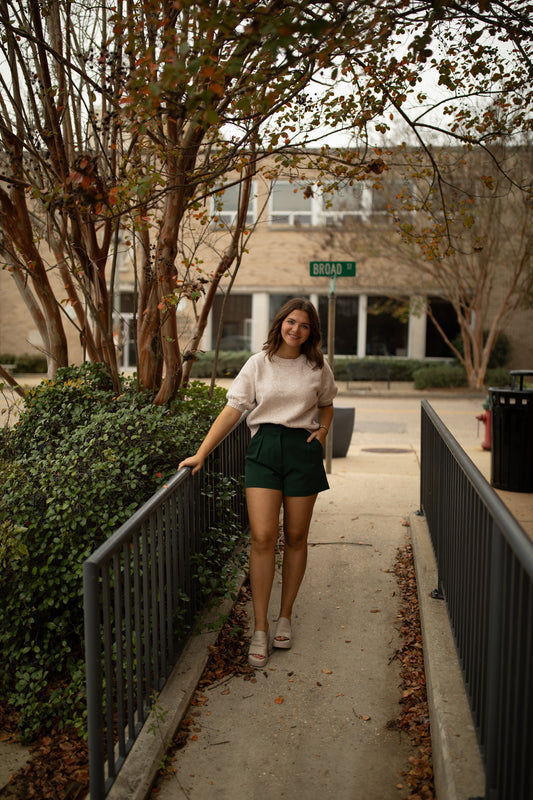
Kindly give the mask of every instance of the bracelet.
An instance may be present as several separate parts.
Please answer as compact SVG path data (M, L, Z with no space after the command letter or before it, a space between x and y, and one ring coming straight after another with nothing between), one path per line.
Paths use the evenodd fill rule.
M319 429L322 428L323 428L328 432L329 432L329 428L324 425L319 425Z

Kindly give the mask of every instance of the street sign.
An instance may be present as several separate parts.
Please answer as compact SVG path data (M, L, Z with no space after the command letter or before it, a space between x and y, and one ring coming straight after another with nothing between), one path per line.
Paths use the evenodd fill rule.
M310 275L313 277L331 277L335 276L340 277L355 277L356 273L356 261L312 261L310 264Z

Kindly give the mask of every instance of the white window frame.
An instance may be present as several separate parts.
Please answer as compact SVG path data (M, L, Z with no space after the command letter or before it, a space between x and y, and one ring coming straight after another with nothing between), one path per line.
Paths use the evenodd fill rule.
M284 227L288 228L292 227L305 228L316 226L320 220L320 198L315 197L315 191L309 199L309 210L301 209L281 209L274 208L275 192L275 186L285 185L300 193L302 189L311 185L307 181L283 179L277 179L273 184L269 199L268 210L268 222L270 227Z
M223 196L217 196L216 193L210 199L210 204L212 219L212 227L218 227L223 226L229 228L235 227L238 211L238 207L230 207L224 210L224 202L221 211L216 211L215 204L220 200L224 200ZM253 225L257 219L257 181L252 181L250 197L246 219L246 226ZM228 186L227 189L235 190L237 199L239 194L239 184ZM220 191L226 187L220 187L217 191Z
M327 227L340 225L345 221L351 220L366 221L372 212L372 192L370 187L365 183L361 183L361 200L359 208L342 210L327 207L328 198L332 196L330 193L321 196L322 204L322 216L323 220L322 224Z

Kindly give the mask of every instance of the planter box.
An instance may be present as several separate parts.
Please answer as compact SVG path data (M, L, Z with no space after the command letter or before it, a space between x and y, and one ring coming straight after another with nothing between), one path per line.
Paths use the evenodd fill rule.
M347 407L335 407L333 426L333 435L332 458L339 458L346 457L351 441L355 420L355 408Z

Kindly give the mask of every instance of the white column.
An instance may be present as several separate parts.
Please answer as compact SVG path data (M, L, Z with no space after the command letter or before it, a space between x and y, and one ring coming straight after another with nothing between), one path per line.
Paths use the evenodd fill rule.
M422 296L413 296L410 300L410 310L408 328L408 357L414 359L423 359L426 355L426 335L427 321L426 298Z
M270 305L268 292L257 292L252 295L252 338L251 346L254 353L261 351L264 343L266 341L270 324L269 314Z
M367 295L362 294L359 295L358 316L357 356L361 358L366 357L367 322Z

